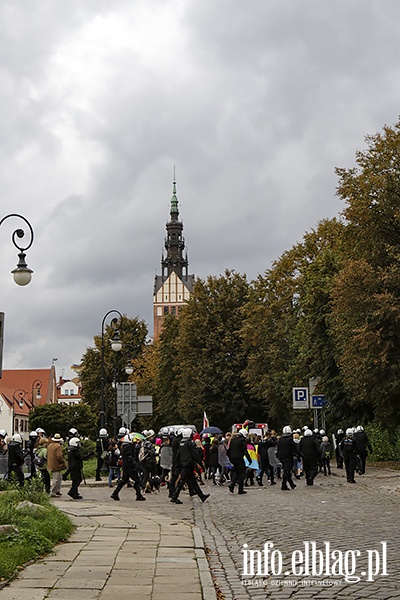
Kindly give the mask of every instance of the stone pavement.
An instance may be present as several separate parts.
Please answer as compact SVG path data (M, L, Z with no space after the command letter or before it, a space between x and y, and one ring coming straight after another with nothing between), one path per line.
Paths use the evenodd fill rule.
M194 503L195 522L201 529L216 587L223 599L230 600L271 598L320 599L366 598L381 599L400 598L400 472L367 467L367 475L357 477L357 485L347 484L343 471L334 469L331 478L319 474L313 487L306 487L304 480L296 481L297 489L289 491L280 491L280 485L248 487L246 496L231 495L225 486L212 486L210 501L201 506ZM324 543L329 543L329 552L342 551L343 561L347 551L348 564L342 563L344 575L332 577L332 560L327 572L293 576L292 553L296 550L307 554L306 548L312 549L312 540L316 550L328 548ZM248 567L250 563L249 550L259 550L261 558L261 575L257 576L257 563L255 559L254 576L244 576L244 556ZM379 556L381 561L378 576L368 577L368 556L371 561L371 572L377 565L373 560ZM355 557L354 576L360 578L359 582L346 581L351 578L343 576L352 572L351 556ZM382 543L386 541L387 576L381 573L384 559ZM267 554L263 549L266 542L272 543ZM269 557L265 576L264 556ZM360 556L348 552L360 550Z
M0 600L18 600L25 594L30 600L57 599L91 600L112 598L161 599L243 600L264 598L339 600L345 598L387 600L400 597L400 472L368 467L366 476L357 477L357 485L346 484L343 471L334 470L331 477L318 476L314 487L307 487L302 479L294 491L282 492L279 486L249 487L247 495L230 494L226 486L215 486L206 481L203 489L212 495L203 505L198 498L190 499L187 493L180 494L184 504L178 506L169 502L165 488L158 494L146 495L147 502L135 503L133 490L125 488L120 492L121 502L111 501L109 487L89 485L80 487L84 500L72 501L65 494L68 488L63 487L63 496L54 502L63 510L72 516L78 527L70 542L60 545L53 554L24 569L16 580L0 591ZM316 551L329 547L329 553L340 551L349 563L342 563L342 575L332 576L332 559L327 572L292 575L291 557L294 551L305 553L314 541ZM257 561L254 576L244 575L244 557L250 557L250 551L262 551L267 541L274 545L269 548L267 575L257 576ZM374 560L379 556L378 575L373 574ZM352 570L358 581L350 581L348 576ZM382 542L386 542L386 560L383 554ZM354 570L351 563L351 556L355 559ZM387 574L381 572L385 563ZM361 555L352 555L357 549Z
M111 500L109 487L80 487L85 499L78 501L70 500L66 494L67 489L64 485L62 498L55 499L55 504L70 516L77 525L77 529L68 542L57 546L54 553L25 568L11 584L0 590L0 600L19 600L24 597L34 600L48 599L53 600L116 600L147 600L151 599L176 600L215 600L216 596L209 569L200 532L185 516L191 503L187 502L187 508L178 513L177 506L167 502L166 494L157 499L154 494L147 502L135 503L133 490L125 489L121 491L121 503Z

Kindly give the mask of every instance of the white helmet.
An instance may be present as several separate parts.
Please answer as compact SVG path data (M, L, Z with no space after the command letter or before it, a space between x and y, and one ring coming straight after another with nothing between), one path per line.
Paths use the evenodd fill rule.
M346 436L352 436L353 434L354 433L352 428L348 428L346 431Z
M183 432L185 428L179 428L177 432L177 435L183 435Z
M283 434L291 434L292 432L292 430L290 426L288 425L283 427Z
M120 436L124 436L127 432L125 427L120 427L119 432L118 430L118 435Z
M78 432L79 431L75 428L70 428L68 432L70 434L73 436L77 436Z
M122 442L128 443L132 442L132 437L130 433L126 433L124 437L122 438Z
M304 425L302 428L303 431L307 431L305 430L309 429L308 425Z
M43 429L39 427L39 428L36 429L36 432L39 434L45 434L45 433L44 429Z
M325 436L325 430L321 429L319 432L319 433L321 436Z
M29 437L38 437L38 433L36 431L32 431L29 433Z
M191 438L193 432L191 428L184 428L182 434L183 438Z
M248 431L245 429L243 428L238 431L239 434L246 438L248 437Z
M107 430L105 428L101 428L99 431L99 435L102 437L106 437L108 434Z
M337 432L337 434L343 434L343 429L338 429Z
M150 429L149 431L148 429L147 436L148 437L153 437L155 434L154 430Z
M306 429L304 433L304 436L312 436L312 431L310 429Z
M12 435L12 441L15 442L22 443L22 438L20 434L18 433L16 433Z
M362 426L360 424L358 427L357 425L356 432L364 431L362 430L364 430Z
M319 432L318 428L315 428L313 431L314 434L319 434Z
M4 437L4 439L7 435L7 434L6 430L2 429L1 431L0 429L0 437Z
M80 445L80 439L77 437L72 437L69 441L69 446L72 447L79 447Z
M147 437L149 433L148 430L144 430L141 432L144 437Z

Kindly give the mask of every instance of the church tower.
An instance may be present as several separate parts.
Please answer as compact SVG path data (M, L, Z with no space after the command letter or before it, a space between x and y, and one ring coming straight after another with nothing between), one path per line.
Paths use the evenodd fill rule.
M159 337L165 317L169 314L178 316L182 306L189 298L193 288L194 275L188 275L188 258L185 249L185 241L182 234L183 224L179 219L178 201L176 194L176 183L174 179L170 210L170 219L166 224L166 236L161 261L161 276L155 276L153 300L154 340Z

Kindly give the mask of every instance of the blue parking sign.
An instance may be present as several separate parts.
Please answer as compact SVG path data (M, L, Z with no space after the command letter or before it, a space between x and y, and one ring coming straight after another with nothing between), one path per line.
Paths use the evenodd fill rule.
M293 396L293 409L309 409L309 397L308 388L299 388L295 387L297 388L292 388Z

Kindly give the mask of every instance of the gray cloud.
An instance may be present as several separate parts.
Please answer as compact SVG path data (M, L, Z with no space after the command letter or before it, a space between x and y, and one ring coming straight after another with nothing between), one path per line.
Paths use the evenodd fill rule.
M1 309L6 312L5 368L44 367L58 355L57 369L77 362L99 332L104 314L112 308L147 321L151 334L153 276L159 268L172 188L173 167L176 163L180 208L192 272L202 277L232 268L254 278L322 219L336 215L343 207L335 192L334 166L353 166L355 150L364 147L363 137L398 119L399 76L398 1L390 0L379 4L371 0L339 0L333 5L314 0L307 3L255 0L249 4L238 0L191 2L184 0L114 0L73 1L66 4L40 0L34 4L5 2L0 7L0 141L0 179L3 213L20 212L34 225L36 240L28 255L28 264L35 270L33 282L23 290L13 285L9 272L16 264L16 253L10 243L12 224L2 225Z

